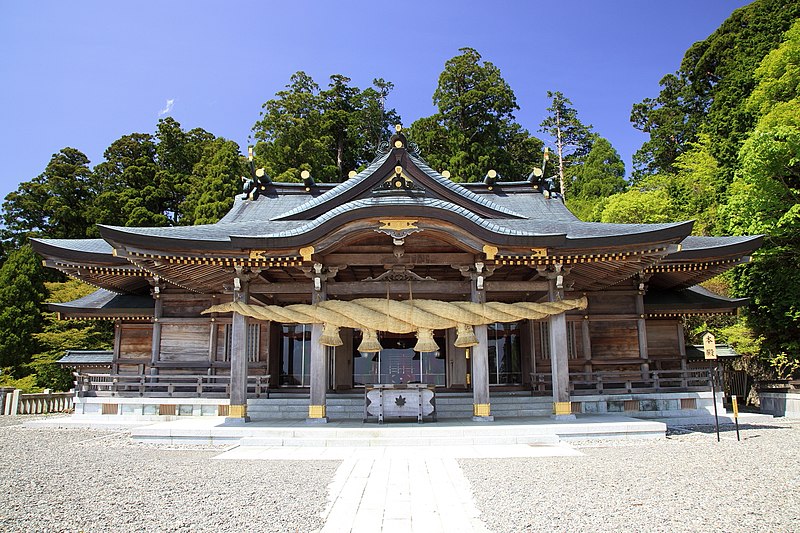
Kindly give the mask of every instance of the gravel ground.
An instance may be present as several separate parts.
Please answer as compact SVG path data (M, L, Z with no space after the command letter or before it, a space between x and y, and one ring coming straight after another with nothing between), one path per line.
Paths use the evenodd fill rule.
M776 421L770 425L748 426L741 431L742 441L737 442L734 430L723 429L721 442L717 443L713 427L700 427L672 430L667 439L654 441L589 441L573 443L585 456L494 460L462 459L459 463L470 483L483 521L495 532L548 531L773 531L800 531L800 422Z
M0 417L0 517L0 531L138 531L232 531L307 532L322 527L320 514L325 508L327 488L340 462L334 461L215 461L210 459L222 450L218 447L176 446L168 448L132 443L125 432L78 429L39 429L22 427L19 423L31 417Z

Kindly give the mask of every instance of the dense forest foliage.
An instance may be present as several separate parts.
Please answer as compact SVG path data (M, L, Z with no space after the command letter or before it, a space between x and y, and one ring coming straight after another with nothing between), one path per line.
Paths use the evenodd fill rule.
M758 0L734 12L710 37L689 47L677 72L664 75L657 95L632 105L631 123L649 137L634 157L632 175L626 180L624 164L610 142L581 120L569 97L557 91L547 91L551 104L536 137L516 122L517 98L499 68L468 47L446 62L432 98L437 113L415 120L405 132L432 168L449 171L454 181L479 181L493 168L502 180L524 180L535 167L544 168L549 186L577 216L586 221L644 223L694 219L696 235L765 234L765 243L750 263L708 283L715 292L752 297L752 304L740 317L686 322L690 335L710 329L745 355L744 362L753 373L785 377L797 372L800 359L800 210L800 1ZM86 295L92 288L44 269L26 242L30 237L97 238L96 224L164 226L214 223L229 209L249 167L239 145L199 128L187 130L170 117L158 121L154 133L132 133L112 142L94 167L82 151L67 146L54 155L41 173L7 196L2 206L2 267L0 271L0 382L26 388L68 386L69 376L53 363L68 349L110 347L112 330L106 322L58 321L45 308L44 301L67 301ZM285 88L265 103L253 129L255 163L277 181L297 181L303 169L320 181L344 181L350 171L365 167L402 117L385 105L394 84L380 78L362 90L341 74L331 75L326 89L302 71L293 74Z

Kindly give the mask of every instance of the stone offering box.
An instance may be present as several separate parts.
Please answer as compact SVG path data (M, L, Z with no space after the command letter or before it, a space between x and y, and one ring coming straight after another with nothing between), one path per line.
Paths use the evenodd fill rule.
M387 417L396 418L415 417L419 423L423 422L424 417L432 417L435 421L435 394L433 385L421 384L381 384L368 386L365 390L365 399L364 422L369 422L370 418L377 419L377 423L383 423Z

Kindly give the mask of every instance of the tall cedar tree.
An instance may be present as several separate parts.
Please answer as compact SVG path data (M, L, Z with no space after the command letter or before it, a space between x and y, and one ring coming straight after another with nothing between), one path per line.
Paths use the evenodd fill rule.
M480 181L491 168L496 170L502 178L513 180L524 179L541 158L542 142L533 137L514 120L514 111L519 109L513 90L502 77L499 68L490 62L484 61L479 53L471 48L460 48L461 54L447 61L432 99L438 110L436 114L415 121L408 130L409 140L417 144L422 155L430 165L439 170L448 170L455 181Z
M373 79L373 86L363 90L350 85L350 78L338 74L330 76L329 88L324 90L305 72L299 71L292 75L286 89L277 93L275 98L264 103L260 119L253 128L256 144L256 164L264 167L268 175L278 181L298 181L300 170L309 170L311 174L325 181L341 181L346 179L350 171L363 167L375 157L380 143L389 139L389 127L400 122L400 118L394 109L384 110L384 103L393 88L392 84L382 79Z
M17 190L8 194L2 206L3 238L11 249L15 248L26 242L28 237L45 236L56 238L84 238L90 235L93 221L89 219L86 207L93 195L92 172L89 167L89 159L79 150L67 147L52 156L43 173L30 181L20 184Z
M547 96L551 101L551 106L547 109L549 114L542 122L540 131L548 134L555 144L558 167L558 181L560 194L566 198L566 187L568 176L572 174L570 167L580 164L583 158L588 154L592 144L591 125L585 125L578 119L577 112L572 106L572 102L560 92L547 91Z
M575 165L571 170L571 176L570 183L571 193L566 200L566 204L572 212L582 220L596 220L598 215L594 214L604 198L626 191L627 183L625 179L625 166L617 151L613 147L608 140L598 135L592 135L591 148L580 164Z
M22 247L10 253L9 257L0 269L0 367L10 368L13 376L20 377L25 373L25 368L39 348L39 344L34 334L40 331L43 323L41 304L46 294L43 268L40 259L28 244Z

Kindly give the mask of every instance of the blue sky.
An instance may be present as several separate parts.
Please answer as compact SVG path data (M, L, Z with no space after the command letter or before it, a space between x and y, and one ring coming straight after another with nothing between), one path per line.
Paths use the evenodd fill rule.
M262 104L283 87L295 71L304 70L324 86L330 74L344 74L362 89L378 76L396 84L386 105L396 108L406 124L434 112L431 98L444 63L464 46L473 47L498 67L515 92L519 106L518 122L535 134L547 108L546 90L559 90L572 100L582 120L611 141L630 169L631 155L647 138L629 124L631 105L658 94L658 79L677 68L687 47L712 33L733 11L749 2L738 0L563 0L559 2L522 1L332 2L217 2L176 0L167 2L51 1L24 2L0 1L0 193L2 197L42 172L53 153L66 146L76 147L98 164L107 145L126 133L154 131L158 118L169 113L187 129L198 127L238 142L244 151Z

